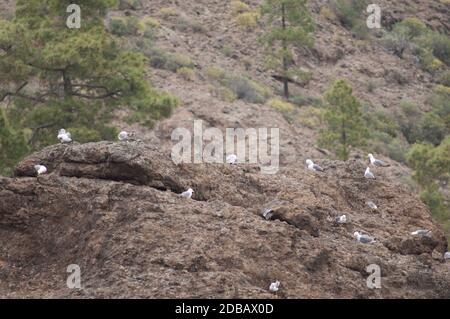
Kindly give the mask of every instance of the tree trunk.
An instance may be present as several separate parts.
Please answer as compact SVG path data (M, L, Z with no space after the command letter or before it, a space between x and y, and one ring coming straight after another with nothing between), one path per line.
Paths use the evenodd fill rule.
M284 93L284 97L289 100L289 94L288 79L287 75L288 69L288 62L286 56L287 48L287 44L285 39L283 39L283 54L282 58L284 78L283 81ZM284 32L286 29L285 5L283 2L282 7L282 28Z

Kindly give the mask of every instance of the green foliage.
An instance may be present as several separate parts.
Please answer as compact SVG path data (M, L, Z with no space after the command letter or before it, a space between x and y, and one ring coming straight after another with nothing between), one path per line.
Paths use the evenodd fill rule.
M245 12L240 14L235 18L238 26L247 30L249 30L254 29L257 25L260 15L258 12Z
M120 36L132 36L137 35L137 34L141 27L140 23L138 18L134 17L115 17L111 19L110 24L110 29L111 33Z
M343 160L347 160L350 152L350 148L364 145L364 137L367 136L367 131L363 123L361 105L357 98L353 96L353 90L343 79L335 81L330 90L326 93L325 97L328 104L324 117L327 128L321 131L320 144L333 150L338 158Z
M16 131L7 123L5 118L1 109L0 110L0 175L7 175L10 173L10 169L20 158L28 152L28 148L23 135L20 131Z
M410 150L407 155L408 163L415 171L413 177L421 186L425 187L434 183L435 180L439 178L450 178L450 157L448 156L450 153L450 136L447 136L439 146L435 147L430 144L415 144Z
M265 0L261 7L261 12L263 16L267 18L267 26L265 34L260 40L265 46L268 53L267 64L269 68L278 72L284 77L284 94L285 98L289 98L288 82L289 70L294 66L293 55L293 48L299 48L312 47L314 43L314 39L312 35L314 31L314 24L307 5L307 0Z
M424 142L430 143L436 146L439 145L446 135L450 134L450 92L438 88L430 98L430 102L432 106L432 111L425 114L424 115L414 103L406 101L402 101L400 105L400 112L396 113L397 122L401 131L409 143Z
M365 19L362 18L362 15L365 11L369 3L367 0L332 0L331 3L331 8L333 9L334 13L342 25L348 29L361 28L365 26Z
M80 29L69 29L66 25L66 8L72 1L38 0L18 0L15 18L11 21L0 20L0 97L0 101L9 100L10 106L4 114L6 122L14 123L14 130L20 138L24 135L28 140L31 151L56 142L56 131L63 127L71 131L75 140L80 142L115 138L116 131L110 124L116 107L125 106L134 110L139 109L145 104L147 119L155 119L170 112L176 104L175 100L154 91L146 80L145 69L146 58L140 54L122 49L114 36L107 32L103 23L108 9L116 5L117 1L107 0L86 0L81 2L82 20ZM22 154L23 146L18 146L18 153Z
M212 66L207 68L205 72L207 77L212 80L223 86L233 93L235 98L244 100L251 103L264 103L268 98L270 94L269 89L258 83L244 76L229 73L217 67Z
M433 216L440 221L447 233L450 234L450 206L441 192L438 183L439 180L450 180L450 136L447 136L438 147L434 147L429 144L415 144L410 150L407 155L408 163L414 170L413 179L419 183L423 190L421 193L421 198L428 206Z
M383 37L383 42L386 47L402 58L405 50L410 49L419 59L423 69L433 74L437 74L437 81L446 83L446 79L445 74L446 70L450 65L450 37L445 34L441 34L428 28L423 22L416 18L406 18L394 26L392 32L386 32Z
M144 53L149 57L151 67L168 70L175 72L181 68L194 68L194 63L188 55L181 53L170 53L162 49L158 48L151 48Z

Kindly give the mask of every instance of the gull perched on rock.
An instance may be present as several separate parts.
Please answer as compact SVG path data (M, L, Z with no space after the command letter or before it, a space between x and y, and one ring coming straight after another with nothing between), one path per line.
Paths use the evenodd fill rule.
M380 160L376 159L373 155L374 154L369 153L368 155L370 162L371 165L382 167L383 166L387 166L387 164Z
M363 243L371 243L375 242L375 238L372 237L368 235L362 234L358 232L354 232L354 236L357 240L358 242Z
M365 203L369 206L368 207L374 210L377 210L377 205L372 201L368 201Z
M269 290L272 292L277 292L279 290L280 282L278 281L274 281L276 282L271 283L269 287Z
M450 261L450 252L445 252L444 257L444 259L449 259Z
M181 194L182 197L190 199L192 196L194 192L192 188L189 188L188 190L182 193Z
M68 143L72 142L71 134L64 129L60 129L57 136L58 140L62 143Z
M369 169L371 168L367 167L364 174L364 177L368 179L375 179L375 177L373 173L369 171L371 170Z
M261 214L266 220L270 220L273 216L273 210L269 208L264 208L261 210Z
M47 168L45 166L41 165L35 165L34 168L36 171L38 176L42 174L48 173L47 172Z
M345 214L337 217L336 217L335 221L337 222L335 223L341 224L345 224L347 222L347 218Z
M235 154L231 154L226 157L226 162L229 164L235 164L237 160L237 156Z
M128 132L124 131L121 131L118 135L119 142L120 141L124 141L128 140L129 136Z
M311 159L307 159L306 161L307 167L310 170L314 171L318 171L323 172L323 168L318 165L314 164L314 163Z
M431 231L429 230L421 229L419 230L418 230L411 232L411 235L416 236L429 236L431 235Z

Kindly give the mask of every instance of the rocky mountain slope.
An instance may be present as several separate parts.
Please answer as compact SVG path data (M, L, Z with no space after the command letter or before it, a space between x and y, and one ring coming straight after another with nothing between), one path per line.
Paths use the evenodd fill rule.
M217 164L173 164L169 156L153 146L140 142L123 143L101 142L81 145L55 145L28 157L17 166L14 178L0 178L0 293L2 297L196 297L315 298L321 297L338 298L448 298L450 289L450 266L441 259L447 245L443 232L432 220L425 206L405 189L392 184L386 176L386 168L375 170L380 179L368 180L363 177L365 161L355 159L348 162L323 161L324 173L311 172L302 167L284 168L276 175L261 174L258 166ZM81 267L82 290L69 290L66 285L66 267L75 263ZM368 289L366 267L371 264L380 265L382 277L382 289ZM352 235L355 230L377 237L378 241L372 244L360 244ZM36 177L32 168L35 162L47 165L50 174ZM268 284L277 279L283 284L277 295L268 292ZM432 237L411 236L410 232L424 228L432 230ZM196 191L192 199L181 198L179 193L191 186ZM348 224L337 225L333 221L339 214L347 214ZM260 215L263 208L271 208L274 216L268 221ZM379 208L375 211L366 206L367 199L375 201Z
M149 76L154 85L179 97L181 104L171 117L158 123L151 129L117 120L117 127L135 131L141 142L121 143L106 142L51 146L24 159L16 168L14 177L0 179L0 297L88 297L301 298L450 298L450 264L443 261L442 254L448 249L445 236L417 195L404 185L404 178L411 174L408 168L378 154L391 167L374 169L378 180L368 181L362 177L367 163L366 155L356 149L348 163L326 160L328 154L316 147L317 127L298 120L289 121L268 105L251 103L241 100L225 101L214 94L206 74L208 67L215 66L250 77L276 92L280 85L263 66L264 53L257 40L262 30L245 31L236 24L229 1L208 0L190 1L141 0L141 6L111 12L111 16L153 17L160 25L153 41L158 48L188 56L193 61L194 77L189 80L170 70L149 68ZM318 99L335 78L344 77L351 83L357 96L364 101L370 101L370 109L394 112L402 99L416 100L422 111L428 111L427 98L434 85L431 76L422 70L411 54L401 59L372 41L359 40L337 22L320 12L328 1L309 1L317 26L315 48L309 52L297 52L296 65L311 72L312 79L302 87L292 87L293 93ZM172 130L178 127L192 128L193 119L201 119L205 128L276 127L280 129L280 173L265 176L256 165L173 164L170 155ZM449 6L439 1L379 1L387 27L407 16L418 16L434 29L448 32ZM67 268L71 263L81 266L82 290L66 288ZM378 264L382 272L382 289L368 289L366 266ZM165 18L161 11L169 7L184 19L203 26L203 33L181 28L176 18ZM355 230L377 237L378 243L365 245L357 242L353 236ZM325 168L325 173L314 173L305 169L305 158L312 158ZM36 177L32 166L45 163L50 174ZM412 237L410 232L424 228L432 230L432 237ZM190 186L196 191L192 200L183 199L178 194ZM282 282L278 294L269 293L268 286L274 279ZM345 213L350 221L344 225L336 225L332 219ZM263 208L273 209L273 219L267 221L260 215ZM308 118L309 102L298 113L298 119ZM375 212L367 207L366 200L373 200L380 207ZM262 1L252 0L245 2L255 9ZM368 81L376 83L373 90L368 89ZM232 54L224 54L224 48L231 48Z

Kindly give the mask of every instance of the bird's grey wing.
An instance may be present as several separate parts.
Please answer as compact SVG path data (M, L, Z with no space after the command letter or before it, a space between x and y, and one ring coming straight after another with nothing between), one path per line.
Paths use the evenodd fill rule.
M361 242L364 243L371 243L373 240L373 238L367 235L362 235L360 239Z
M377 159L374 161L374 165L379 166L383 166L387 165L382 161Z
M315 170L323 172L323 168L316 164L314 164L313 167Z

